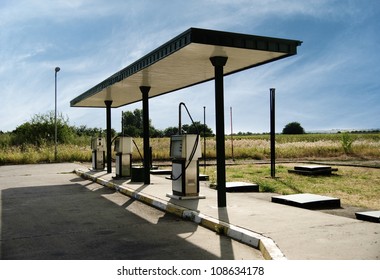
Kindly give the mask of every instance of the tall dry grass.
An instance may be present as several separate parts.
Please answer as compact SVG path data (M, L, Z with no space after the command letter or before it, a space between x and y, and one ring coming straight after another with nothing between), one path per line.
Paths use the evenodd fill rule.
M294 135L276 135L276 158L281 159L310 159L333 158L341 158L380 159L380 133L375 134L360 134L349 135L352 141L349 151L345 149L341 134L316 134ZM41 146L26 145L16 146L11 146L6 139L2 139L5 141L0 141L0 164L18 164L29 163L50 162L54 162L54 146L46 144ZM226 158L232 158L232 147L234 159L244 159L265 160L270 159L271 154L269 136L267 135L235 137L232 142L230 137L226 137L225 144L225 148ZM91 157L90 138L87 139L81 138L74 144L62 144L58 145L58 161L90 161ZM149 140L152 148L153 160L158 161L170 160L170 138L154 138ZM206 138L206 158L211 159L216 158L216 143L215 138ZM133 152L133 157L134 161L141 161L140 153L143 158L143 140L140 138L134 138L136 145ZM204 140L202 137L200 143L203 155L204 153Z
M379 134L369 135L363 134L361 138L359 134L352 136L352 142L349 151L345 145L340 134L305 135L296 136L282 135L276 136L276 143L275 147L276 157L282 159L288 159L301 158L310 159L331 158L354 157L365 159L380 159L380 139ZM270 159L271 152L270 147L270 142L269 138L251 136L253 137L248 137L238 138L233 140L227 139L225 143L226 149L226 157L232 157L232 147L234 158L241 159L257 159L261 160ZM216 156L215 147L215 139L207 139L206 154L211 158ZM326 136L324 140L323 135Z
M54 146L50 145L40 147L32 145L24 145L20 146L12 146L4 148L0 148L0 164L26 164L43 163L47 163L54 162L55 152ZM89 146L82 146L65 144L63 145L58 145L57 150L57 158L59 162L70 162L77 161L86 162L91 161L91 150Z

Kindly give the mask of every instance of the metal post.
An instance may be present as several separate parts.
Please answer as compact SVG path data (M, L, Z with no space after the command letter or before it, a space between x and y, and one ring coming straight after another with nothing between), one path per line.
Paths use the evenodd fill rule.
M124 136L125 136L124 131L124 113L122 110L121 117L121 135Z
M106 123L107 137L106 141L107 153L107 173L112 173L112 155L111 146L112 142L111 135L111 106L113 101L111 100L107 100L105 101L106 109Z
M231 140L231 150L232 160L235 161L234 156L233 138L233 128L232 113L232 107L230 107L230 116L231 132L231 136L230 134Z
M215 109L216 117L216 142L217 164L217 187L218 203L218 207L226 207L226 185L225 162L225 138L224 115L224 87L223 72L223 68L227 61L228 57L220 57L211 57L210 60L214 67L215 77Z
M276 89L272 88L270 90L270 132L271 160L271 177L274 178L275 178L275 90Z
M150 150L149 137L150 139L149 130L149 103L148 101L149 97L148 93L149 93L151 87L147 86L140 86L140 90L142 94L143 108L143 139L144 161L144 184L150 184Z
M182 102L179 104L179 110L178 121L179 119L178 128L178 135L182 135L182 128L181 113L181 106L185 104Z
M204 170L206 170L206 106L203 107L204 111L204 127L203 131L204 135L203 134L204 142L204 156L203 154L204 160Z
M54 140L55 146L55 155L54 153L55 163L57 160L57 72L61 71L59 67L56 67L55 70L55 136Z

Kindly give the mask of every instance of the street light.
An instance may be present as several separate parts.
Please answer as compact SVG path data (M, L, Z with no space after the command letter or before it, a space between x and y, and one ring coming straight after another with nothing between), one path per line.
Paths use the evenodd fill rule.
M55 70L55 163L57 160L57 72L61 71L59 67L56 67Z

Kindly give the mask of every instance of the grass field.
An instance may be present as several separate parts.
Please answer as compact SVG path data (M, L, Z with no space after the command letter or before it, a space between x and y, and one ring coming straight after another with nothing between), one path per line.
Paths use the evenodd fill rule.
M310 193L336 197L340 197L342 204L374 209L380 209L380 169L376 168L372 168L345 166L335 166L339 170L330 176L307 176L294 174L287 171L294 168L295 163L282 163L276 165L276 180L270 177L270 164L240 164L236 161L236 165L228 165L226 168L226 175L227 181L235 181L257 183L260 187L260 191L265 192L273 192L282 194ZM210 176L210 181L215 182L216 178L215 167L211 166L200 170Z
M305 159L309 160L332 159L359 159L363 160L380 159L380 133L375 133L371 134L315 134L293 135L276 135L276 158L281 159ZM6 135L0 135L0 164L17 164L47 162L52 162L54 158L54 146L45 144L40 146L27 145L12 146L7 142ZM266 160L270 159L270 146L269 135L254 135L252 136L234 136L233 141L228 137L226 137L225 145L226 149L226 158L260 160ZM76 142L69 144L60 144L58 147L58 161L62 162L69 161L91 161L90 137L86 138L80 137ZM153 160L160 161L169 160L170 138L154 138L149 141L152 148ZM215 138L206 138L206 158L211 159L216 158L216 143ZM137 146L141 153L143 152L143 144L141 138L134 138ZM140 160L140 156L136 147L133 154L133 159ZM204 142L201 138L201 145L202 151L204 154Z
M361 164L372 161L373 168L339 166L338 172L331 176L302 176L286 172L293 164L278 163L276 167L276 175L280 178L276 179L268 178L270 174L269 164L256 164L270 160L270 148L269 135L241 136L235 136L232 143L230 137L226 137L226 158L231 161L233 148L233 158L237 161L232 165L226 167L227 181L242 181L259 183L261 191L284 194L301 193L307 192L337 197L341 198L342 203L351 205L376 209L380 209L380 133L371 134L315 134L293 135L276 135L276 157L278 162L298 162L303 161L356 162ZM35 146L31 145L11 146L0 136L0 165L11 164L45 163L54 161L54 146L50 145ZM58 162L91 162L91 157L90 139L79 138L77 143L58 145ZM169 161L170 138L156 138L149 141L152 148L153 161ZM215 138L208 138L206 142L206 155L209 162L216 158ZM215 166L207 167L206 172L210 177L211 181L215 181ZM143 154L143 146L141 137L135 139L139 151ZM134 148L133 158L136 163L141 161L137 148ZM201 147L204 152L204 142L201 138Z
M24 164L47 163L54 162L54 155L55 151L54 146L48 145L38 147L33 145L23 145L21 146L12 146L4 148L0 148L0 165L7 164ZM81 146L70 144L65 144L63 145L58 145L57 150L57 154L58 162L72 162L76 161L83 162L87 162L91 161L91 151L90 147L85 146Z
M280 159L307 159L311 160L320 159L380 159L380 133L375 133L371 134L315 134L293 135L276 135L276 157ZM254 135L250 136L234 136L233 141L228 137L226 137L225 146L226 158L243 159L265 160L270 159L270 144L269 135ZM169 159L170 138L157 138L151 140L151 144L153 152L153 158L156 160L165 160ZM211 159L216 158L216 143L215 138L206 138L206 158ZM142 139L135 139L136 143L142 148ZM202 138L201 143L202 152L204 152L204 143Z

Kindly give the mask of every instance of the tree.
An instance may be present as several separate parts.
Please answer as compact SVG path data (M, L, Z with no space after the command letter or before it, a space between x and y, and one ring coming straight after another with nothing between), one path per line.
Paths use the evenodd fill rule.
M142 109L135 109L133 112L129 111L123 112L122 118L123 128L124 134L133 137L143 137L143 130ZM188 133L195 134L199 132L202 137L206 131L206 136L213 136L212 129L206 125L202 124L198 121L190 125L186 124L182 125L182 129L184 133ZM153 126L151 123L151 120L149 120L149 125L150 137L169 137L172 135L178 134L178 127L168 127L162 131L155 128Z
M202 124L198 121L190 125L186 124L182 125L182 132L185 133L191 134L195 134L199 133L203 138L204 134L208 137L213 136L213 132L211 128L204 124ZM163 134L165 137L169 137L172 135L178 134L178 127L169 127L164 130Z
M127 135L131 137L143 137L143 117L142 110L140 109L135 109L133 112L129 111L123 112L122 117L123 131L125 135ZM151 120L149 120L149 128L151 136L154 137L161 135L161 132L155 129L151 124Z
M13 139L14 144L18 145L26 143L41 146L39 145L50 143L54 143L55 127L55 114L53 110L45 114L37 114L32 117L30 121L23 124L19 126L12 132L14 136ZM65 118L61 113L57 117L57 141L61 143L68 143L72 141L75 134L71 127L69 126L68 122L68 118Z
M169 127L165 129L164 132L164 137L170 137L170 136L178 134L178 127Z
M100 128L89 128L85 125L82 125L78 127L73 126L72 129L78 137L79 136L90 136L92 137L105 135L106 133L106 131ZM116 134L116 132L113 132L113 134Z
M203 137L204 136L208 137L209 136L213 136L213 132L211 128L204 124L201 124L198 120L190 125L186 125L186 124L182 126L183 131L184 131L187 133L195 134L198 133Z
M296 122L292 122L290 123L289 123L283 128L282 133L285 134L304 134L305 132L303 128L300 124L301 123Z

